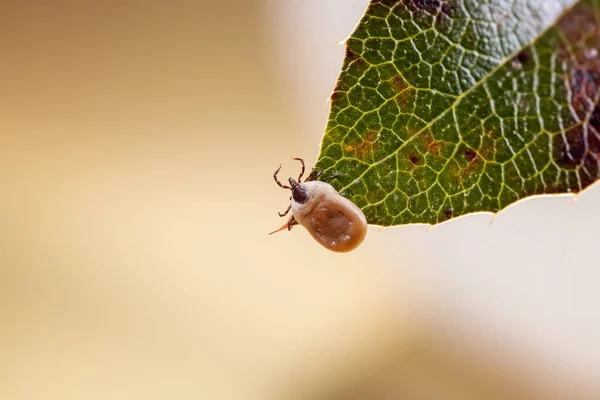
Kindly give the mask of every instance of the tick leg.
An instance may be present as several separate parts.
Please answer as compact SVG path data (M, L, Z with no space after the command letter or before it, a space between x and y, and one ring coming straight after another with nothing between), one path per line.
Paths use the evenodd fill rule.
M291 204L290 204L284 213L277 212L279 213L277 214L281 217L283 217L288 214L291 208Z
M291 231L292 227L299 224L295 219L293 216L292 216L288 222L287 227L288 231Z
M323 172L322 170L318 170L314 168L312 168L312 170L310 174L306 179L305 182L313 181L318 179L322 174Z
M318 179L322 176L323 172L322 170L318 170L313 168L311 173L304 182L319 180ZM334 172L331 176L324 178L323 179L324 183L334 179L339 177L343 175L342 174L338 172Z
M293 158L293 160L301 161L299 162L303 165L302 166L301 172L298 178L298 182L300 182L303 175L305 171L305 164L303 159L299 158Z
M279 172L282 167L281 164L278 169L274 172L273 177L276 183L281 187L285 189L291 189L291 187L284 185L280 182L279 181L277 177L278 172Z
M333 173L330 177L324 178L324 181L329 181L339 177L343 175L342 174L338 172Z
M278 229L274 231L269 233L269 235L287 229L288 231L292 229L293 226L298 224L298 223L292 215L288 221L288 222Z

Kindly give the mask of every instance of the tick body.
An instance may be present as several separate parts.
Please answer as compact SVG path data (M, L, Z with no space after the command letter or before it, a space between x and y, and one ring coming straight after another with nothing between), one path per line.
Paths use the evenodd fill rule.
M291 208L292 216L286 225L274 232L285 229L290 230L293 225L298 224L304 226L317 242L330 250L337 252L349 252L361 244L367 234L367 221L361 210L348 199L340 195L330 184L320 181L310 181L300 182L304 172L304 163L302 159L294 158L302 163L302 172L297 180L289 178L289 186L281 184L277 178L278 168L273 177L280 187L292 190L292 196L290 208L280 216L285 215Z

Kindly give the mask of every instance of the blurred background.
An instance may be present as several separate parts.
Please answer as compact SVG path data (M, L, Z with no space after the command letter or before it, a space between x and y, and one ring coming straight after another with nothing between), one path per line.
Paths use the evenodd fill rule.
M367 6L365 0L252 0L235 2L143 0L26 0L0 2L0 399L370 399L600 399L600 271L598 249L600 189L597 184L577 197L538 197L510 207L493 218L488 214L467 216L429 229L422 225L370 230L364 245L350 254L334 254L320 247L302 228L266 236L285 222L276 215L287 207L289 194L275 186L270 175L283 162L282 177L298 174L298 165L288 157L301 156L312 166L328 116L328 99L342 61L343 46L334 46L349 34Z

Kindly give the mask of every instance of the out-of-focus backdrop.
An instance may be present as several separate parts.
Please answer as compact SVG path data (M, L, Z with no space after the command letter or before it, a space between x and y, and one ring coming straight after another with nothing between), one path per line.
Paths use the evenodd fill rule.
M600 399L600 269L598 251L600 187L592 187L573 201L572 197L537 198L515 205L497 215L473 215L434 227L410 226L381 230L372 226L364 245L350 254L333 254L318 246L302 228L266 236L284 222L275 213L286 208L289 196L272 182L271 172L283 162L282 176L296 175L299 166L288 158L300 155L313 164L328 114L328 98L341 64L343 46L333 46L348 35L364 11L366 0L252 0L239 2L142 0L27 0L2 2L0 26L0 398L5 399L380 399Z

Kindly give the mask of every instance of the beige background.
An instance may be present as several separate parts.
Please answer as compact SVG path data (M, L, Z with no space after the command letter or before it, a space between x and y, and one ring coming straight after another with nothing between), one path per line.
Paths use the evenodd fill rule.
M282 162L284 176L298 173L288 156L301 156L313 164L328 112L326 101L337 74L343 49L332 45L348 34L363 11L364 1L241 1L235 2L114 0L102 1L3 1L0 6L0 397L7 399L125 399L202 398L231 399L394 398L400 392L415 398L433 392L465 399L464 384L479 398L508 389L550 399L553 393L594 393L600 372L600 323L597 264L598 186L583 194L575 206L565 197L530 200L502 212L491 227L488 214L456 220L427 231L422 225L370 231L364 245L351 254L333 254L319 247L302 228L272 236L265 234L283 224L275 213L286 208L288 195L272 182L271 173Z

